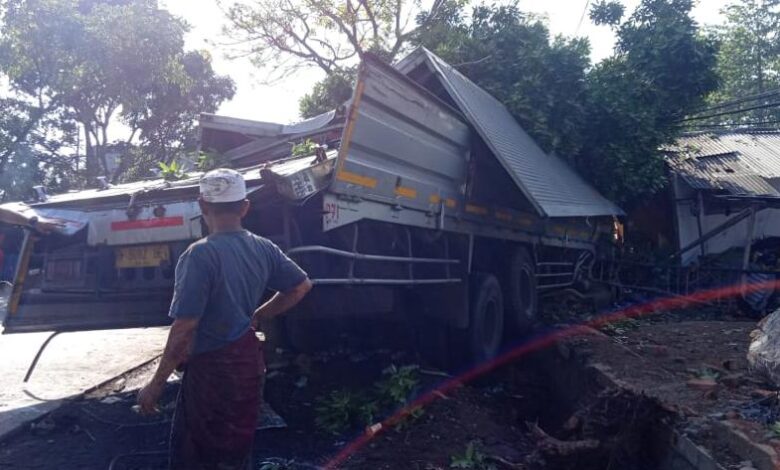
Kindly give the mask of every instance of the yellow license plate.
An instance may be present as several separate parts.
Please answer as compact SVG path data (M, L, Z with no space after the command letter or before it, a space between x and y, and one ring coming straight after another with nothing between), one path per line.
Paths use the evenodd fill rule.
M132 268L157 267L170 261L170 250L168 246L164 245L153 245L126 247L118 248L116 252L116 268Z

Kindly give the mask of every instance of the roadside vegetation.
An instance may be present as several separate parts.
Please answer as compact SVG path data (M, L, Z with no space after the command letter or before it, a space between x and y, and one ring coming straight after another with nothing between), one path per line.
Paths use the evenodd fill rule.
M415 365L396 366L391 365L382 372L382 379L374 383L373 387L367 390L357 392L344 389L334 390L317 400L315 424L323 432L334 435L340 435L352 430L370 427L409 404L414 398L420 385L419 366ZM422 407L414 407L394 422L393 427L400 432L423 415L424 411Z

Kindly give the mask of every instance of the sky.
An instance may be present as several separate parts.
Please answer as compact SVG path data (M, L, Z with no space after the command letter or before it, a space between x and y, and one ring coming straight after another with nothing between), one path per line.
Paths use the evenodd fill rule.
M298 120L298 101L324 74L316 69L303 70L281 83L266 84L262 73L245 59L227 59L225 48L214 45L220 42L220 32L224 22L223 15L214 0L161 0L161 6L190 23L191 29L186 38L186 46L190 49L209 50L213 58L215 69L218 73L231 76L237 85L237 93L231 101L224 103L217 113L234 117L272 122L286 123ZM596 62L610 55L614 44L614 36L608 27L593 25L583 14L591 0L519 0L518 5L521 10L531 12L545 17L551 32L556 35L588 37L592 49L591 60ZM715 25L721 22L720 10L730 1L726 0L699 0L694 12L694 17L701 25ZM640 0L623 0L627 12L633 11Z

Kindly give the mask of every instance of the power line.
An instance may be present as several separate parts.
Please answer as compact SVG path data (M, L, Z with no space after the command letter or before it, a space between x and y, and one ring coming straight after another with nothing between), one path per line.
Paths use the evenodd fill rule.
M575 31L574 36L577 36L588 10L590 4L590 0L586 0L584 8L581 16L578 23L577 27Z
M730 107L735 105L758 100L764 98L768 98L780 95L780 88L776 88L768 91L753 95L751 95L740 98L704 108L695 111L691 114L699 114L703 112L707 112Z
M766 121L756 121L741 123L715 124L695 124L688 126L679 126L683 127L696 129L713 128L735 128L759 126L767 125L772 124L780 124L780 120L768 120Z
M740 114L746 112L755 110L776 107L780 105L780 101L772 102L760 105L752 106L735 110L728 111L700 116L694 116L679 120L678 122L685 122L701 120L717 117L736 114Z

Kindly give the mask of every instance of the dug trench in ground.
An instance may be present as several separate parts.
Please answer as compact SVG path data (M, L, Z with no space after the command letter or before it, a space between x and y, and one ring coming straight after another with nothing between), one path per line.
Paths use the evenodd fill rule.
M426 368L412 352L390 348L378 350L349 346L310 355L297 355L284 351L269 351L266 399L287 420L287 428L258 431L255 449L255 469L317 468L335 462L342 468L369 469L505 468L534 469L715 469L743 467L746 460L706 423L721 422L740 395L724 388L714 397L687 385L691 371L719 355L705 342L694 342L692 338L714 338L728 330L727 357L719 363L738 370L737 361L744 355L750 323L720 322L679 322L638 323L630 329L612 328L611 336L581 329L564 341L522 357L466 385L434 395L435 400L366 441L359 440L367 423L377 423L401 406L402 400L422 395L450 379ZM166 468L165 454L173 401L179 384L171 382L162 401L162 414L153 418L141 418L133 412L134 390L150 376L151 366L122 378L122 392L118 393L110 383L79 400L67 404L0 444L0 468L18 468L151 469ZM696 333L707 331L709 336L676 334L686 330ZM332 460L345 449L351 450L344 460ZM683 386L684 394L663 394ZM759 457L753 457L753 465L762 469ZM744 383L745 392L754 385Z

